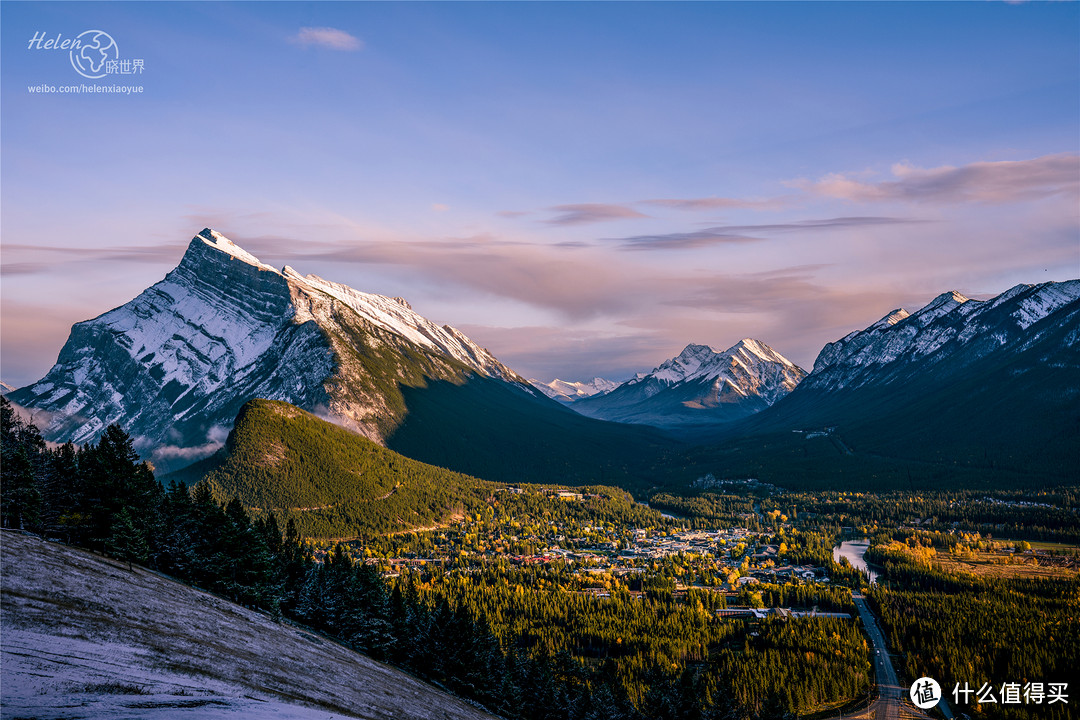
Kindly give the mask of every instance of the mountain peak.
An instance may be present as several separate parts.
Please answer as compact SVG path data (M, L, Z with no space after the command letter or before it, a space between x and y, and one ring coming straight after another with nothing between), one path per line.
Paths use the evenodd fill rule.
M651 377L667 385L693 379L712 379L725 372L730 363L755 364L759 362L776 363L791 368L797 367L766 344L752 338L745 338L726 350L722 351L708 345L688 344L679 355L661 364L651 373L641 378Z
M603 378L597 377L588 382L580 382L564 381L557 378L548 384L536 379L530 379L529 382L549 398L568 404L580 399L606 394L617 387L620 384Z
M885 328L890 327L911 316L904 308L899 308L892 311L868 328L866 329Z
M789 361L764 342L748 337L741 340L725 352L729 354L733 354L743 351L762 360L773 362L780 362L785 365L794 365Z
M689 343L673 360L679 360L704 357L710 354L716 354L721 352L710 346L701 344Z
M275 268L262 262L255 256L242 248L224 235L210 228L203 228L192 240L182 262L193 260L208 260L221 261L227 259L206 251L212 250L225 255L229 259L235 259L254 267L280 275L281 273Z
M919 311L923 312L947 307L950 310L955 307L968 301L968 298L956 290L941 293Z
M723 422L734 420L767 407L792 390L806 373L763 342L747 336L723 352L707 345L690 343L676 356L666 361L649 373L638 373L635 377L600 397L583 400L579 410L584 414L610 420L668 426Z

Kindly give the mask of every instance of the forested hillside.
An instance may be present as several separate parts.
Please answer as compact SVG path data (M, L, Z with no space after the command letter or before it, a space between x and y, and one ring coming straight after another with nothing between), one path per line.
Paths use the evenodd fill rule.
M282 526L292 519L303 536L340 538L434 526L483 506L494 485L466 475L412 460L358 435L281 401L251 400L240 411L223 453L206 471L205 483L214 499L223 504L233 497L260 516L272 512Z

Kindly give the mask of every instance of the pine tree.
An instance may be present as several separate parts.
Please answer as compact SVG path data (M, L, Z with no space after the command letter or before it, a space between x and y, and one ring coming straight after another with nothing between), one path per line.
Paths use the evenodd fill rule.
M21 529L37 523L41 507L40 477L38 471L41 461L40 456L44 451L44 442L33 423L24 423L6 398L0 398L0 504L3 527Z
M66 443L49 454L48 480L43 488L44 502L49 510L42 517L44 533L62 538L70 544L73 536L86 521L79 511L83 496L82 478L79 472L76 448L70 443Z
M4 462L2 482L3 523L5 527L21 529L37 521L40 504L40 492L35 481L34 468L27 447L19 444Z
M144 564L148 561L150 550L145 531L139 528L134 520L130 511L126 507L117 514L109 537L106 543L106 549L109 554L123 561L127 561L130 570L135 562Z

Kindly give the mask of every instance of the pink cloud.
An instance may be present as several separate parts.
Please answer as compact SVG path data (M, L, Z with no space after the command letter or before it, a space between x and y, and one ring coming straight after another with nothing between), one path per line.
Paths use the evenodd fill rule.
M690 211L699 211L723 209L738 209L769 210L780 209L789 203L789 199L780 197L763 199L728 198L720 197L703 197L705 198L667 199L654 199L638 201L641 204Z
M548 209L559 213L556 217L546 220L546 224L565 226L633 218L644 218L648 216L623 205L589 203L554 206Z
M1080 155L1063 153L1019 161L978 162L958 167L948 166L926 169L916 167L906 163L899 163L890 168L894 179L875 183L862 181L840 173L829 174L816 181L799 180L790 184L810 194L859 202L904 201L909 202L1007 204L1080 192Z
M297 35L290 37L290 42L304 46L317 46L340 51L357 51L363 48L363 42L359 39L345 31L339 29L327 27L301 27Z

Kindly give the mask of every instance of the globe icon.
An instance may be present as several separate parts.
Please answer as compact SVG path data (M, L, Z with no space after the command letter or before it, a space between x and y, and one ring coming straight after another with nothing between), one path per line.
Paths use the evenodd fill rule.
M94 79L104 77L107 73L107 62L119 59L119 53L117 45L114 40L109 34L99 30L87 30L78 35L76 46L70 52L71 63L77 72L87 78Z

